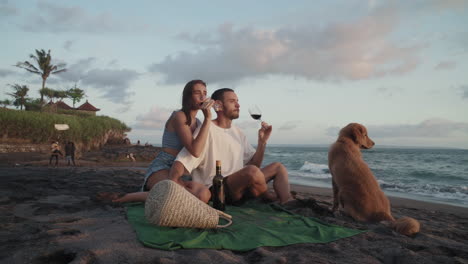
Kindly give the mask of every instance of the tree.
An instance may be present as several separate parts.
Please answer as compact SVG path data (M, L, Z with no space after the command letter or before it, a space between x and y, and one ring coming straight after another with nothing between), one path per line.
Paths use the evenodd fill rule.
M75 108L75 103L81 101L85 95L84 90L78 88L76 84L75 84L74 88L70 88L67 92L68 97L72 99L73 103L73 108Z
M66 64L61 64L55 65L51 64L51 59L50 50L46 53L44 49L38 50L36 48L36 55L30 54L30 58L34 59L34 60L37 65L37 67L28 61L18 62L15 66L24 69L32 73L36 74L41 75L42 79L42 89L44 89L46 81L50 74L55 74L67 71L65 69ZM41 92L41 100L43 103L43 95Z
M67 91L59 90L54 90L54 96L55 98L60 99L61 102L64 98L68 98L69 97Z
M28 100L25 104L25 110L28 111L41 111L42 109L42 103L40 99L41 98L36 98L38 99Z
M49 100L53 102L55 100L53 99L58 99L62 100L69 97L68 93L68 89L67 91L61 90L57 90L45 87L46 88L44 88L40 90L40 94L44 97L44 96L48 98Z
M8 93L6 94L12 96L15 100L13 101L13 105L21 107L20 108L21 111L28 99L27 97L26 97L29 90L29 88L25 85L13 84L15 85L10 85L14 90L14 92L12 93Z
M41 95L41 102L42 102L44 97L46 97L50 100L48 101L53 101L54 96L55 92L56 91L47 87L42 88L40 91L39 91Z
M10 100L6 99L4 100L0 100L0 104L4 107L2 108L7 108L5 107L12 104L12 102Z

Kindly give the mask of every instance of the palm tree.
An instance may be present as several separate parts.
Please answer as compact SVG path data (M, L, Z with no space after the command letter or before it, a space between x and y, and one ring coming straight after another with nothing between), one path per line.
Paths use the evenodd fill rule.
M13 105L18 106L16 107L20 106L20 110L22 110L24 106L28 99L27 97L26 97L29 90L29 88L25 85L13 84L15 85L10 85L15 91L12 93L6 93L11 96L15 99L13 103Z
M42 79L42 89L44 89L46 81L50 74L55 74L67 71L65 69L66 64L61 64L55 65L51 64L51 59L50 50L46 53L44 49L38 50L36 48L36 55L30 54L30 58L34 59L37 65L37 67L28 61L20 62L16 63L16 67L22 68L30 72L41 75ZM41 102L43 102L43 95L41 92Z

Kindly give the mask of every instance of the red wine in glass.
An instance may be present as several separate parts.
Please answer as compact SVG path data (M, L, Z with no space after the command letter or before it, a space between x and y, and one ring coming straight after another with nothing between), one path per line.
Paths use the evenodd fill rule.
M262 115L261 111L257 105L255 105L249 108L249 112L251 116L253 119L261 121L261 117Z
M251 114L252 118L256 120L261 120L261 114Z

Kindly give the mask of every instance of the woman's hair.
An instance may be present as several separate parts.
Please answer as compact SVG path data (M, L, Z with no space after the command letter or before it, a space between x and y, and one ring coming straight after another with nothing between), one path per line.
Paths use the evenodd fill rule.
M194 106L192 102L192 97L193 87L197 84L201 84L206 87L206 83L204 81L200 80L192 80L187 83L184 88L182 98L182 107L181 111L183 111L185 115L187 120L186 124L190 126L192 121L191 119L190 112L193 108Z

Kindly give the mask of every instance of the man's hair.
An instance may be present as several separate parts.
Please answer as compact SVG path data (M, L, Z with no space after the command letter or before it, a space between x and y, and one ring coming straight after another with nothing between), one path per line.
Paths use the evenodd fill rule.
M212 94L211 99L214 100L218 100L222 101L224 99L223 96L224 98L224 93L227 92L234 92L234 90L230 88L222 88L217 90Z

